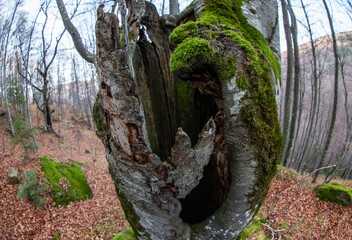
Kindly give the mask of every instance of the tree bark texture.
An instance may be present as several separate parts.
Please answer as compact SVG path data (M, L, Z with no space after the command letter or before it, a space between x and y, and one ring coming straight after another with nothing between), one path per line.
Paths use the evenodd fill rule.
M128 12L129 46L122 46L118 18L113 13L105 13L102 6L98 7L96 28L97 50L97 71L99 76L100 88L93 112L97 133L105 145L107 158L118 196L137 239L233 239L237 237L258 210L264 199L281 153L282 139L278 122L275 92L280 76L280 66L272 48L278 52L277 41L273 41L278 25L266 26L270 21L258 12L268 11L267 17L277 16L277 7L274 1L263 2L254 0L242 5L241 1L208 1L194 1L194 11L186 10L191 14L185 14L175 30L161 21L153 4L142 1L126 1ZM249 23L255 22L263 35Z

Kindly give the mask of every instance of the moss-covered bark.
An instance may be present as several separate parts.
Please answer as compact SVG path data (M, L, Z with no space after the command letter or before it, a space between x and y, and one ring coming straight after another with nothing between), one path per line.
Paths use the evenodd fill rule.
M221 0L194 1L196 21L186 21L195 17L188 14L181 25L173 30L167 40L171 24L165 24L171 19L166 19L163 27L152 4L142 1L130 3L130 25L132 36L128 56L125 48L121 47L116 16L98 10L97 32L98 70L101 88L94 110L97 132L105 146L112 176L123 208L137 238L146 239L232 239L237 237L256 212L265 197L281 151L282 140L278 123L274 90L280 79L280 66L268 43L261 33L250 25L242 13L242 1ZM276 10L270 1L263 6ZM197 218L199 212L206 212L203 217ZM275 29L275 25L264 29ZM174 20L178 25L182 20ZM189 223L195 224L191 230Z

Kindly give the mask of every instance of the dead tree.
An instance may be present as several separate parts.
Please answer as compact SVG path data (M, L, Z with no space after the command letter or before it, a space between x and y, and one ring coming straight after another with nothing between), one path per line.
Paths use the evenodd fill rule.
M51 0L45 2L41 7L43 13L45 18L41 31L41 41L42 39L41 48L41 55L40 64L35 68L39 74L41 78L41 87L37 86L33 83L29 82L31 86L41 93L42 101L42 105L37 97L34 97L37 107L44 115L45 131L54 133L56 134L53 128L52 117L52 112L50 104L50 98L51 98L49 86L50 81L49 76L49 70L57 54L59 44L65 31L65 30L57 37L53 49L51 48L52 42L52 36L51 34L49 42L46 38L45 30L47 25L49 12L48 11Z
M103 11L103 6L98 7L96 28L97 56L80 47L81 57L94 62L99 76L100 88L93 112L98 135L104 143L111 173L119 199L137 239L233 239L237 237L258 210L265 197L281 153L282 139L278 121L275 92L280 74L280 67L278 61L270 47L278 52L277 17L276 1L243 1L196 0L194 4L178 15L160 19L154 5L144 1L125 1L127 9L121 9L129 14L122 21L122 29L128 29L128 43L125 36L121 38L117 15ZM83 47L78 31L66 22L76 46ZM64 21L69 20L62 0L56 0Z

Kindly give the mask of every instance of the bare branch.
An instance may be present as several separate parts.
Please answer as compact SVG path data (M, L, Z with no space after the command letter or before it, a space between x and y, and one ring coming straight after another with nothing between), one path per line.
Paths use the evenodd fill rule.
M40 106L38 101L36 97L33 95L33 98L36 104L38 109L42 112L44 112L43 106L44 105Z
M319 168L308 174L304 176L303 175L303 179L304 179L312 175L317 172L325 169L336 168L336 165L332 165L328 166Z
M276 230L274 229L270 226L268 224L260 223L261 225L266 227L270 230L272 234L272 239L271 237L272 240L275 239L275 232L278 232L285 231L285 229Z
M44 91L38 87L31 82L26 75L23 75L23 74L19 68L19 65L17 65L17 70L20 75L27 83L40 92ZM40 73L41 72L37 67L37 71ZM26 74L28 73L27 71Z
M76 49L83 59L90 63L94 63L95 64L96 59L96 55L92 53L90 53L84 45L80 35L77 29L72 23L68 15L64 4L62 0L56 0L57 5L59 9L65 28L70 34L74 43Z

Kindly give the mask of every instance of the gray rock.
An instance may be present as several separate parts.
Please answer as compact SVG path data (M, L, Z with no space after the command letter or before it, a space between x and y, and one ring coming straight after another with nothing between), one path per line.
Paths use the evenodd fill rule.
M10 167L8 171L8 182L12 185L14 185L19 184L21 179L20 174L18 169L13 167Z

